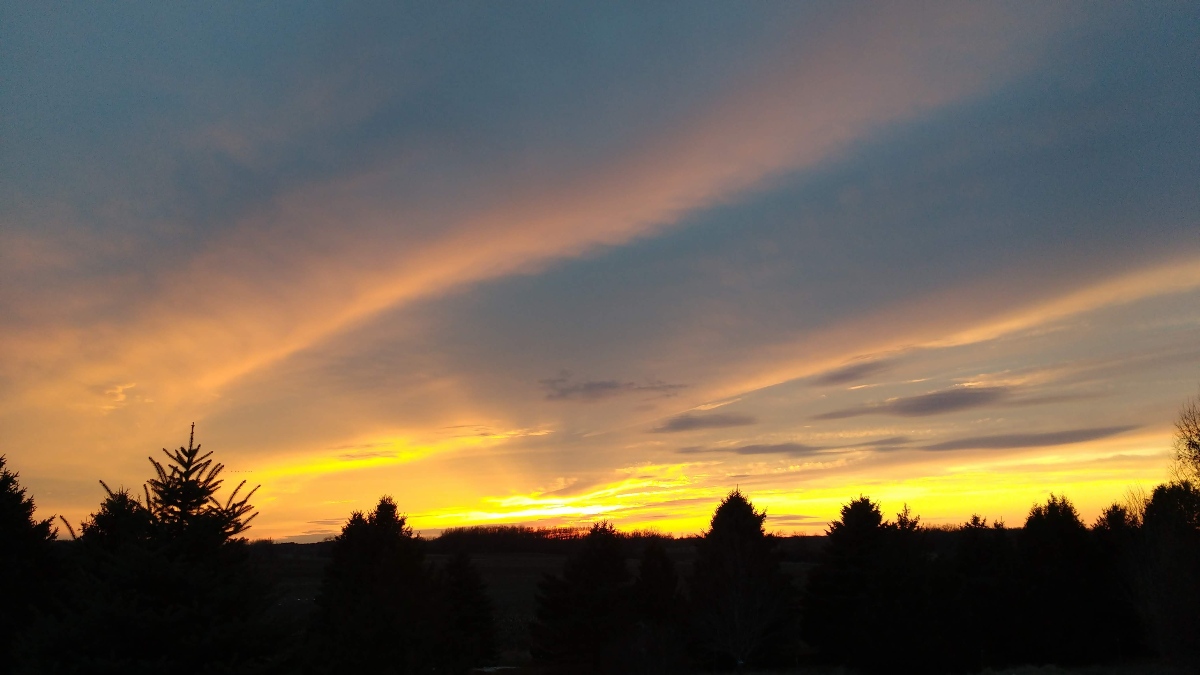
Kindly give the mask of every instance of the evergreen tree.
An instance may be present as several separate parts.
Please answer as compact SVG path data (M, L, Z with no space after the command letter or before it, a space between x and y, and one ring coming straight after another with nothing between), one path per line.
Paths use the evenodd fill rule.
M885 522L878 505L863 496L842 507L840 520L830 523L827 543L818 566L811 573L806 595L803 637L827 657L867 671L906 672L922 671L939 672L952 668L957 655L953 647L955 632L945 610L951 605L954 591L949 571L934 565L926 533L906 506L894 522Z
M441 577L441 597L446 624L440 632L444 662L449 672L462 673L473 667L483 665L495 656L495 630L492 604L478 570L465 552L460 551L452 556L446 564Z
M954 555L954 573L958 596L950 615L960 624L955 643L957 664L962 671L971 672L989 666L1005 666L1013 660L1013 647L1016 642L1014 628L1020 620L1018 612L1019 604L1014 600L1018 587L1015 575L1015 553L1007 530L1000 521L989 525L984 517L974 516L957 531Z
M37 627L27 653L26 672L151 673L255 673L271 665L274 637L264 618L271 601L267 586L249 559L247 542L238 536L253 516L247 498L236 499L241 486L223 503L216 499L222 466L200 453L192 435L188 447L166 453L170 461L165 466L152 459L158 478L146 484L143 503L124 489L113 491L103 484L108 495L98 511L83 524L61 608Z
M1110 608L1098 600L1097 591L1102 585L1098 575L1098 565L1087 531L1074 506L1067 498L1051 494L1046 503L1033 505L1019 537L1021 579L1026 617L1020 626L1019 644L1025 647L1024 660L1040 663L1079 663L1095 660L1096 652L1093 638L1098 617L1103 617Z
M871 609L871 586L875 581L884 547L884 519L878 506L864 496L842 506L839 520L831 522L827 531L827 540L818 565L810 574L804 600L803 638L813 647L830 659L853 662L865 639L873 639L884 629Z
M57 535L50 519L40 520L34 519L35 503L18 481L19 474L9 471L6 465L6 457L0 455L0 673L12 672L15 667L13 658L15 638L29 625L37 608L45 606L48 599L50 575L53 565L50 545Z
M422 544L391 497L384 495L370 514L355 511L334 541L331 560L325 571L309 635L309 651L306 668L313 673L424 673L435 669L439 661L436 627L441 624L430 572L425 565Z
M644 549L632 589L633 611L636 624L635 652L636 664L644 673L665 673L680 670L686 665L685 642L685 604L680 587L680 578L673 562L660 541L652 540Z
M1142 529L1143 541L1137 559L1135 582L1139 610L1144 618L1150 643L1161 656L1191 671L1200 670L1200 614L1195 610L1200 604L1200 488L1187 480L1157 486L1146 504Z
M561 577L548 575L538 584L536 617L530 628L533 658L539 662L569 667L574 671L620 672L628 669L630 629L632 624L628 601L630 578L620 537L610 522L602 521L593 525L576 553L566 563Z
M764 531L765 512L756 511L750 501L738 490L733 490L714 511L709 529L697 544L697 556L689 584L691 611L696 637L703 649L719 661L740 667L748 663L771 663L785 658L790 647L796 610L795 593L789 580L782 572L775 542Z

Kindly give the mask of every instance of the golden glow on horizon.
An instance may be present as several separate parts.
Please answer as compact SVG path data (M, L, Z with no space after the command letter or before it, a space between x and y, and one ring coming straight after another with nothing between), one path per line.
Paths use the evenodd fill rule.
M862 494L880 503L889 518L906 504L928 524L959 524L975 513L1019 527L1032 504L1044 501L1050 492L1070 497L1088 523L1109 503L1122 500L1131 488L1149 488L1165 479L1166 456L1161 435L1149 433L1055 448L1029 448L1002 458L977 457L932 469L921 465L884 478L855 473L830 482L794 471L795 489L780 489L785 477L762 484L761 479L779 474L752 474L734 478L714 472L717 462L641 465L620 469L618 479L573 492L571 484L519 494L476 497L476 504L410 512L410 522L419 530L440 530L450 527L488 524L583 525L599 519L612 519L621 529L653 529L677 535L695 534L705 529L714 507L738 483L756 505L768 511L767 529L785 533L822 533L844 503ZM465 439L463 444L446 443L440 446L414 446L404 439L370 443L371 448L385 447L390 456L351 461L313 462L277 470L276 477L347 472L427 458L436 453L486 445L490 439ZM303 494L306 502L320 497L320 481L307 480ZM453 476L430 476L429 483L453 480ZM405 510L405 495L393 495ZM370 508L373 497L354 508Z

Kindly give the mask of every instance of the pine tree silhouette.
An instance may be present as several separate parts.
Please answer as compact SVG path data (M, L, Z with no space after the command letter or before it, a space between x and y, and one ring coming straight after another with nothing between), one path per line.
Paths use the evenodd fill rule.
M52 525L52 519L38 520L34 519L35 503L18 481L19 474L7 470L5 456L0 456L0 673L12 672L15 667L13 656L15 639L30 623L34 610L47 604L53 561L50 545L57 535Z
M460 551L452 556L446 564L440 578L440 598L445 625L440 632L443 660L449 672L462 673L473 667L483 665L495 656L495 630L492 604L478 570L466 553Z
M1094 660L1095 655L1091 645L1095 618L1104 615L1106 608L1097 602L1096 591L1100 584L1096 560L1087 531L1074 506L1067 498L1051 494L1045 504L1034 504L1020 533L1018 550L1021 566L1021 579L1026 615L1018 642L1026 648L1024 659L1039 663L1082 663Z
M218 544L240 535L257 515L248 501L257 490L257 486L239 500L237 496L246 483L245 479L232 491L223 505L215 496L223 481L218 478L225 466L211 460L212 452L200 454L201 446L194 444L194 423L190 433L188 446L171 451L163 450L169 461L166 466L153 458L148 458L158 476L146 482L146 507L151 513L160 538L168 540L189 541L198 546Z
M791 645L796 613L795 592L789 580L782 573L774 543L764 531L765 512L756 511L750 501L737 489L725 498L714 512L709 529L697 544L697 556L689 584L693 625L702 648L716 657L738 667L748 663L768 662L784 658Z
M1200 617L1195 608L1200 604L1200 488L1187 480L1156 486L1146 505L1142 528L1143 541L1138 553L1135 581L1139 609L1147 625L1149 642L1160 655L1192 672L1200 670Z
M632 589L633 613L636 624L635 651L637 669L647 673L666 673L681 670L686 664L686 606L680 587L681 580L674 564L660 541L652 540L644 549Z
M383 496L371 513L354 512L334 541L331 560L325 571L309 635L309 652L305 669L315 673L424 673L435 669L439 661L437 628L440 624L431 575L424 562L422 542L390 496Z
M74 570L66 582L67 593L61 607L36 627L27 652L26 672L151 673L261 673L276 657L273 651L277 637L265 619L272 598L260 572L250 562L247 541L237 535L245 531L252 516L248 498L236 499L237 490L224 504L216 500L221 465L213 463L209 454L201 455L192 435L186 448L167 453L167 465L151 460L158 477L144 485L143 502L124 489L114 491L101 481L107 495L99 510L84 522L76 549Z
M539 662L569 667L572 672L596 671L603 672L627 670L628 646L631 623L628 598L630 578L620 537L610 522L602 521L594 524L576 554L566 562L561 577L547 575L538 585L536 618L530 628L532 656Z

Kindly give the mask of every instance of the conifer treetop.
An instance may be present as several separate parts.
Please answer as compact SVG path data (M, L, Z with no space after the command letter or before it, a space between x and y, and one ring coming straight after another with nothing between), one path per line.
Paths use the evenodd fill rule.
M238 495L247 482L240 481L223 505L215 495L224 483L219 477L225 466L211 459L212 452L201 453L201 446L194 443L194 422L191 426L188 446L171 451L162 449L169 461L166 465L149 457L158 477L148 480L145 487L147 507L159 525L172 532L181 533L195 527L200 523L215 524L224 538L234 537L248 529L250 523L257 514L248 502L260 486L256 486L239 500Z

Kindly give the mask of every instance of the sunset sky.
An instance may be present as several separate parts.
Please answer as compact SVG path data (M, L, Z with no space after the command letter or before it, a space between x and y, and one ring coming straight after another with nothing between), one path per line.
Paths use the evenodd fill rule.
M1200 4L729 2L4 4L0 12L0 447L45 516L82 520L105 496L98 481L138 488L152 473L147 457L186 443L190 423L233 480L261 484L252 536L309 541L335 534L350 512L391 493L419 531L488 523L581 524L599 518L686 535L702 530L721 495L740 485L778 532L821 532L846 500L868 494L892 515L906 503L928 523L960 523L973 513L1019 525L1033 502L1064 492L1088 520L1132 487L1166 479L1174 416L1200 385Z

